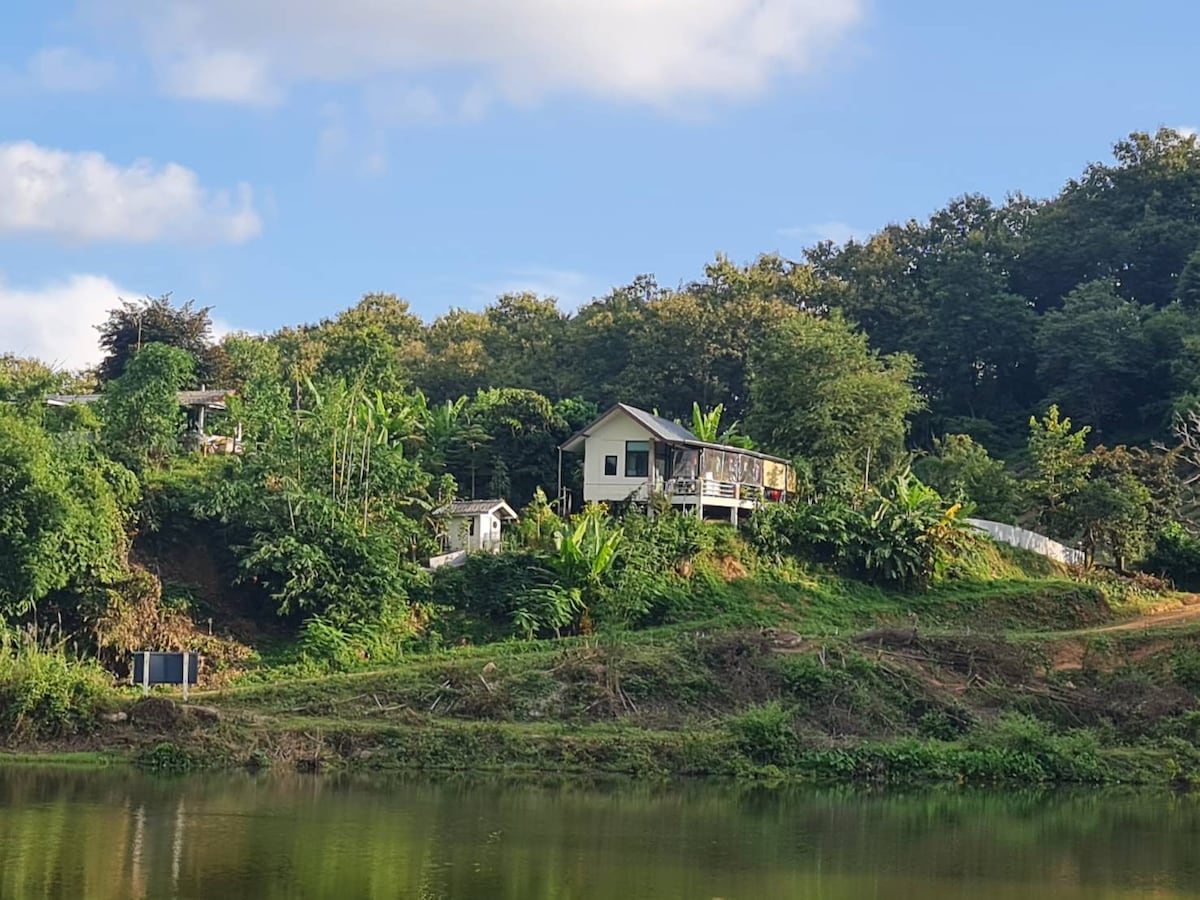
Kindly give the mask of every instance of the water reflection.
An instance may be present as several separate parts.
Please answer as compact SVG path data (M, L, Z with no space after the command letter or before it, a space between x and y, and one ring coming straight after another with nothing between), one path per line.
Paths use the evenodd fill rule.
M237 776L158 780L129 771L52 771L0 769L0 898L451 898L458 900L592 900L596 898L923 898L1163 898L1200 897L1200 798L1168 794L937 791L905 794L724 785L647 786L511 785L462 781L366 781Z

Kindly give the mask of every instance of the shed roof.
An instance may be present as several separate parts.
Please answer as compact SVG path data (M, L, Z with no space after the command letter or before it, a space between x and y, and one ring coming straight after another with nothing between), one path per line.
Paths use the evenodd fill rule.
M570 437L561 445L561 449L568 452L574 452L582 448L588 436L599 426L615 414L623 413L646 429L656 439L667 443L696 448L734 452L777 462L786 463L785 459L757 451L700 440L692 431L677 423L630 405L619 403L611 407L593 422Z
M466 500L454 501L440 508L434 512L434 516L445 517L462 517L488 514L492 514L506 520L514 520L518 518L516 513L507 502L501 499L485 499L481 500Z
M177 392L177 398L180 405L188 407L197 407L201 406L211 409L222 410L226 408L226 401L234 392L227 390L195 390ZM66 406L74 404L91 404L100 400L102 394L53 394L46 397L47 406Z

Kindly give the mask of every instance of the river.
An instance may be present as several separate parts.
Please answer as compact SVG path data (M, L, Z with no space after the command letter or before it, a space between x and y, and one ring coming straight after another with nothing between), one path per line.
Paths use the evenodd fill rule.
M624 900L818 898L883 898L1000 900L1200 897L1200 797L1166 793L931 790L892 792L716 784L657 786L505 783L470 780L341 780L308 776L225 775L158 778L123 769L50 769L0 768L0 898L93 900L383 898L479 900Z

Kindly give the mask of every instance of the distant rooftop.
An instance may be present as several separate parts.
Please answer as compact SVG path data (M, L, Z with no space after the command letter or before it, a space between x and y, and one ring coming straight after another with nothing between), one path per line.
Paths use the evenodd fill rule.
M235 393L228 390L194 390L177 392L177 396L179 404L186 407L203 407L216 410L226 410L226 400ZM97 402L101 398L102 394L52 394L45 399L48 406L67 406L75 404L81 404L85 405Z

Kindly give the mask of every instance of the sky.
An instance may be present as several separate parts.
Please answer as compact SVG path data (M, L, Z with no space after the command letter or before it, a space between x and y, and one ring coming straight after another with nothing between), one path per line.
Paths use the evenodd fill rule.
M372 290L397 293L428 320L455 306L475 309L507 290L556 296L569 309L647 272L669 286L698 277L718 252L744 263L767 251L797 260L817 240L863 237L892 222L923 218L962 193L1051 195L1130 131L1200 125L1193 44L1200 27L1200 5L1186 0L1008 0L1002 4L943 0L251 0L45 0L6 4L0 36L0 348L73 368L97 361L95 326L119 300L164 294L211 307L218 330L264 331L330 316Z

